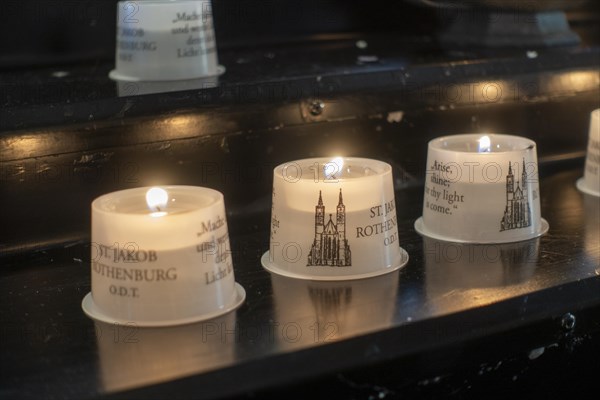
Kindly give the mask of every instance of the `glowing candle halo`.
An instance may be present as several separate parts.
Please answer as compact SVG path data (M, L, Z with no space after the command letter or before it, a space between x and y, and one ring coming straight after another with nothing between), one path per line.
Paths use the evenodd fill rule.
M489 153L491 150L491 141L489 136L488 135L484 135L478 140L479 144L479 152L484 153Z
M167 215L166 207L169 199L168 192L162 188L158 187L153 187L146 192L146 201L148 208L153 212L150 214L154 217L159 217Z

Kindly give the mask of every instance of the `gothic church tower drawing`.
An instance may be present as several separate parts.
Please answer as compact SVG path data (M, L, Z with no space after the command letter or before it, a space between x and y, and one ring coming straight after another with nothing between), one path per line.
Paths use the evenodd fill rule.
M325 207L323 203L321 190L319 194L318 202L315 208L315 237L309 253L307 266L332 266L336 267L351 266L351 252L346 235L346 213L342 195L342 191L340 188L339 201L336 210L335 221L330 213L328 220L325 219Z
M525 160L523 160L523 164L521 180L521 186L517 180L515 185L514 175L513 175L511 163L509 161L509 169L506 184L506 199L507 203L501 223L501 227L500 231L522 228L531 226L531 213L528 198L528 188L527 177L525 169Z

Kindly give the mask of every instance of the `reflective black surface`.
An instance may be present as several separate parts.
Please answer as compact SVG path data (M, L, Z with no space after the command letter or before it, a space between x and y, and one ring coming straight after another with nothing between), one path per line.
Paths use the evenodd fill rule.
M0 137L6 136L6 131L79 123L102 125L108 122L116 123L126 117L171 116L192 110L200 112L219 107L287 104L313 99L327 100L350 94L367 94L377 91L404 106L458 106L477 103L488 104L516 101L537 101L544 96L553 97L588 91L597 84L596 68L598 57L595 42L577 47L488 50L477 48L441 49L434 39L426 36L401 36L386 34L354 34L285 46L250 47L222 51L220 62L228 70L223 76L199 80L164 82L116 82L107 77L115 62L103 61L92 64L7 71L0 73ZM303 115L307 120L320 120L334 117L329 110L327 115L320 116ZM295 121L284 118L278 122L287 125Z
M598 349L600 296L598 199L578 193L573 183L581 176L590 110L599 107L597 25L587 17L570 23L584 40L582 46L550 49L441 49L434 39L413 29L423 21L413 13L401 16L412 21L399 36L384 30L320 36L268 45L222 46L220 56L228 71L219 81L165 93L150 93L147 87L118 85L107 78L112 56L88 64L3 71L0 75L0 335L0 395L9 398L62 398L114 397L131 398L216 397L268 390L353 369L373 386L374 376L386 371L389 379L411 386L395 393L399 399L439 381L439 369L453 372L459 384L444 388L440 393L460 397L469 386L459 372L461 363L478 363L477 355L496 350L493 368L519 352L543 349L566 349L594 337ZM247 290L247 301L238 311L216 320L180 327L149 329L95 323L84 316L79 303L90 290L89 245L90 202L98 195L125 188L165 184L210 186L225 193L236 278ZM258 263L267 247L272 168L279 163L300 158L331 155L360 156L388 161L393 167L401 245L410 253L410 262L402 271L370 280L329 283L297 281L270 275ZM527 136L538 143L543 215L550 223L550 233L537 240L500 246L463 246L421 239L413 230L413 222L421 213L426 143L437 136L467 132L496 132ZM554 380L562 372L552 371L538 381ZM258 7L246 27L263 18ZM345 382L355 399L361 387ZM557 370L578 360L566 356ZM511 374L504 386L511 387L518 372ZM333 14L346 5L334 0ZM390 11L386 23L401 21ZM359 16L371 3L351 12ZM285 389L273 398L291 396Z
M412 259L402 271L367 280L329 283L295 280L271 275L261 268L259 258L268 245L268 212L260 213L250 220L234 216L229 218L229 227L246 224L245 232L231 235L236 278L247 290L247 302L236 312L208 322L170 328L150 329L95 323L83 315L79 302L90 289L89 246L85 243L62 248L5 258L0 286L2 333L1 393L5 397L36 398L81 398L145 387L152 390L127 393L125 397L168 396L172 391L194 393L194 397L213 397L244 392L286 382L432 350L449 343L459 343L535 323L600 305L600 200L578 192L573 184L582 173L579 168L541 167L542 214L550 222L550 232L539 239L514 244L480 246L458 245L420 238L411 227L420 214L422 186L397 190L396 197L401 243ZM552 344L551 332L540 334L540 345Z

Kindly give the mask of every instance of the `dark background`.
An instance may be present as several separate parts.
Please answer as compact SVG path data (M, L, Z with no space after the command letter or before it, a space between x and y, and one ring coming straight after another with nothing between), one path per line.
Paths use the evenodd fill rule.
M249 48L266 43L283 43L302 40L344 35L360 32L390 31L416 34L431 31L436 22L435 14L428 10L403 1L317 0L294 1L288 0L214 0L213 5L213 15L218 45L220 49L235 47ZM114 57L117 0L4 0L2 4L0 23L0 65L5 68L11 68L28 65L43 65L102 60L110 62Z
M392 164L404 245L411 252L411 263L403 272L399 304L427 306L411 295L427 286L420 240L411 227L420 212L427 141L440 135L485 130L528 136L538 143L541 168L549 182L542 190L549 219L573 230L556 229L542 239L539 276L550 288L449 315L439 329L437 319L411 322L399 318L390 329L341 340L338 348L326 346L286 354L262 353L254 342L247 345L255 352L248 378L231 383L227 370L197 375L159 387L151 386L125 398L211 396L210 388L223 393L243 393L239 386L255 386L245 397L298 398L497 398L521 395L540 398L576 396L595 386L599 359L599 276L584 275L594 260L582 250L584 210L568 203L581 197L572 184L581 175L590 110L599 107L598 76L599 57L597 0L567 12L572 28L582 37L583 45L561 48L456 49L439 46L436 33L457 17L468 24L486 15L481 9L460 13L423 8L406 1L314 0L298 1L214 0L213 9L220 60L228 69L218 89L138 96L118 96L116 83L106 77L114 62L116 0L4 0L0 6L0 248L2 296L0 315L1 368L0 396L40 398L102 397L92 322L82 314L78 301L90 290L87 263L90 222L89 204L96 196L123 188L171 183L209 186L225 192L232 241L239 244L252 237L249 254L236 262L236 277L248 291L248 302L237 312L241 319L263 321L275 310L270 278L257 261L267 243L272 166L302 157L340 153L381 159ZM490 83L506 85L500 101L482 98L453 101L438 92L453 85L481 88ZM326 370L323 353L340 362L340 372L312 373L307 364ZM568 311L578 316L575 331L565 330L560 321ZM35 336L19 334L28 325L58 334ZM320 116L306 111L319 99L325 106ZM360 55L378 55L377 63L357 63ZM531 361L530 350L546 346L545 355ZM386 117L397 110L405 114L400 122L390 122ZM356 40L368 40L368 50L357 49ZM294 97L286 94L289 87L296 88ZM521 311L521 302L529 304L527 313ZM430 331L415 322L433 325ZM293 380L300 374L310 382ZM444 334L454 328L462 334Z

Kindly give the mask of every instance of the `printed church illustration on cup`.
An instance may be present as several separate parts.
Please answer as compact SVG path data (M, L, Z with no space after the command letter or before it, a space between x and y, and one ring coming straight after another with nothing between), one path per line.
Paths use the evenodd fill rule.
M519 181L515 182L511 164L509 161L509 168L506 180L506 199L507 203L505 208L504 215L501 221L501 227L500 231L523 228L531 226L531 212L528 197L528 190L527 177L525 169L525 161L523 158L523 167L521 181L521 185L519 185Z
M328 220L325 224L325 207L323 203L321 190L319 192L318 204L315 207L315 237L309 253L307 266L324 266L347 267L352 265L350 247L346 238L346 213L342 195L342 189L340 189L339 200L336 210L336 219L334 224L331 213Z

